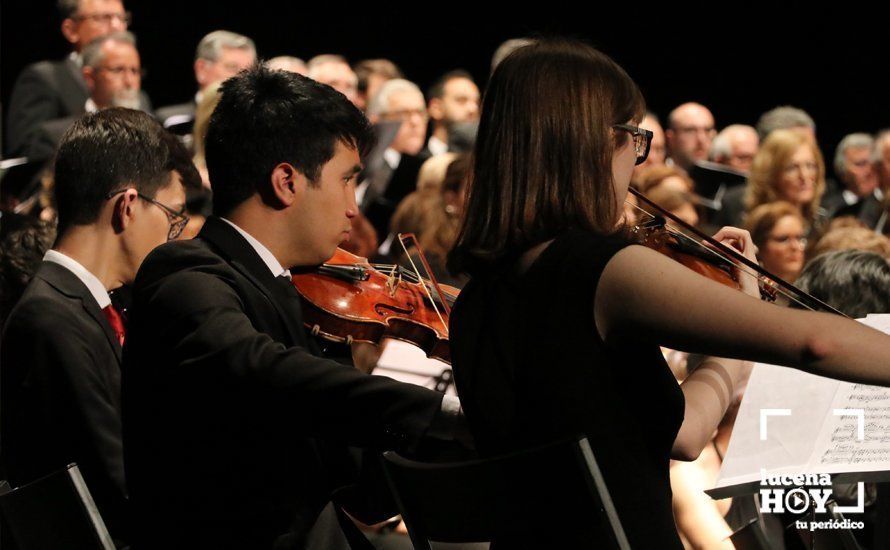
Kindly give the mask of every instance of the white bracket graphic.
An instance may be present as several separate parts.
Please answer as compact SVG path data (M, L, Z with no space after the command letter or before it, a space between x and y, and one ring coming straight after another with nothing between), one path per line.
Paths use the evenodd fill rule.
M767 441L767 417L772 416L791 416L792 412L791 409L760 409L760 441Z

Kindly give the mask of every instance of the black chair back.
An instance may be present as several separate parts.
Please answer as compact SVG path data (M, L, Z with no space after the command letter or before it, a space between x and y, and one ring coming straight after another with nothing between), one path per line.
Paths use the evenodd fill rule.
M493 458L455 463L425 463L407 459L394 452L383 453L384 470L416 550L431 549L430 541L453 543L501 540L526 540L529 533L541 533L542 522L550 524L555 537L568 525L583 525L606 545L596 548L630 548L588 441L583 437Z
M67 468L30 483L14 489L5 481L0 482L0 514L18 550L114 550L114 545L76 464L70 464Z

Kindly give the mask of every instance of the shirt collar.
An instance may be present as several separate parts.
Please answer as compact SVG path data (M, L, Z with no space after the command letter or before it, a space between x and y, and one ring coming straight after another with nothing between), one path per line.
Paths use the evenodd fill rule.
M88 113L93 113L98 111L99 110L96 104L92 98L88 98L85 103L85 112Z
M98 278L89 271L81 264L72 258L58 251L50 249L44 255L43 260L61 265L73 273L87 288L98 304L100 308L104 308L111 304L111 300L107 290Z
M448 145L444 142L435 136L431 136L428 142L427 146L429 151L433 156L437 156L448 152Z
M282 276L291 277L290 269L285 269L270 251L263 244L237 225L226 218L219 218L228 224L232 227L249 243L269 269L273 276L277 277Z
M383 154L383 157L390 169L395 170L398 166L400 162L401 158L401 154L397 151L391 148L386 148Z

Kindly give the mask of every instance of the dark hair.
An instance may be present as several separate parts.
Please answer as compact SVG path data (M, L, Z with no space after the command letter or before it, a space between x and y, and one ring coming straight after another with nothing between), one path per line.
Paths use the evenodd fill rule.
M813 295L849 316L855 318L861 318L870 313L890 313L890 263L878 254L859 250L843 250L823 254L816 257L808 263L795 283L799 288Z
M370 59L361 61L354 66L353 70L357 77L357 90L362 93L366 93L368 88L371 75L379 74L388 79L404 78L403 74L396 64L389 60L380 58L382 59Z
M72 124L63 136L56 154L54 166L54 189L58 213L58 233L62 233L70 226L94 223L109 192L131 184L144 196L153 197L157 191L169 183L172 168L170 149L165 137L166 132L158 122L144 112L120 108L111 108L83 116Z
M6 212L0 214L0 329L5 324L5 320L20 297L39 266L46 251L51 247L55 237L55 228L50 224L34 218Z
M72 18L76 15L79 10L81 0L58 0L57 5L58 10L63 20L65 19Z
M440 98L444 97L445 89L446 84L450 81L459 78L467 79L473 82L473 78L471 74L465 70L461 69L456 69L446 73L437 79L428 90L426 99L428 101L434 98Z
M469 271L516 255L569 229L574 228L608 234L617 231L618 209L613 187L612 168L613 147L627 142L626 132L611 133L613 124L640 120L645 112L645 104L638 87L622 68L606 55L579 41L563 39L541 39L514 51L496 67L484 97L465 216L457 244L449 257L449 269L455 273Z
M368 152L373 143L373 134L367 119L345 96L328 86L294 73L270 70L260 64L226 81L220 89L221 98L211 117L205 143L206 162L214 194L214 214L225 215L256 192L268 185L272 170L280 163L290 163L311 181L317 181L324 164L332 158L338 141L356 149L362 156Z

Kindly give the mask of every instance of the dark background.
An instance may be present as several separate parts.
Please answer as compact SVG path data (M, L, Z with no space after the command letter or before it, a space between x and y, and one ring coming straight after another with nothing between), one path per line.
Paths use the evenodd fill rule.
M414 4L271 1L228 3L205 0L131 0L125 4L134 16L133 26L148 76L143 83L156 107L189 100L195 89L191 67L196 44L207 31L223 28L246 34L255 39L261 58L287 54L307 59L319 53L342 53L352 62L371 57L391 58L424 89L441 73L457 67L466 68L484 85L492 52L503 39L534 33L559 33L584 38L615 58L641 86L651 108L664 119L668 111L684 101L697 100L713 110L719 128L732 123L754 124L762 112L783 103L802 107L816 119L819 139L829 165L832 151L842 136L853 131L873 132L890 126L887 97L890 21L872 5L849 2L819 6L814 2L731 2L590 4L571 8L549 2L522 9L518 3L496 8L480 3L419 2ZM0 98L5 108L16 75L29 62L66 55L67 46L58 29L60 21L53 0L3 0L0 10Z

